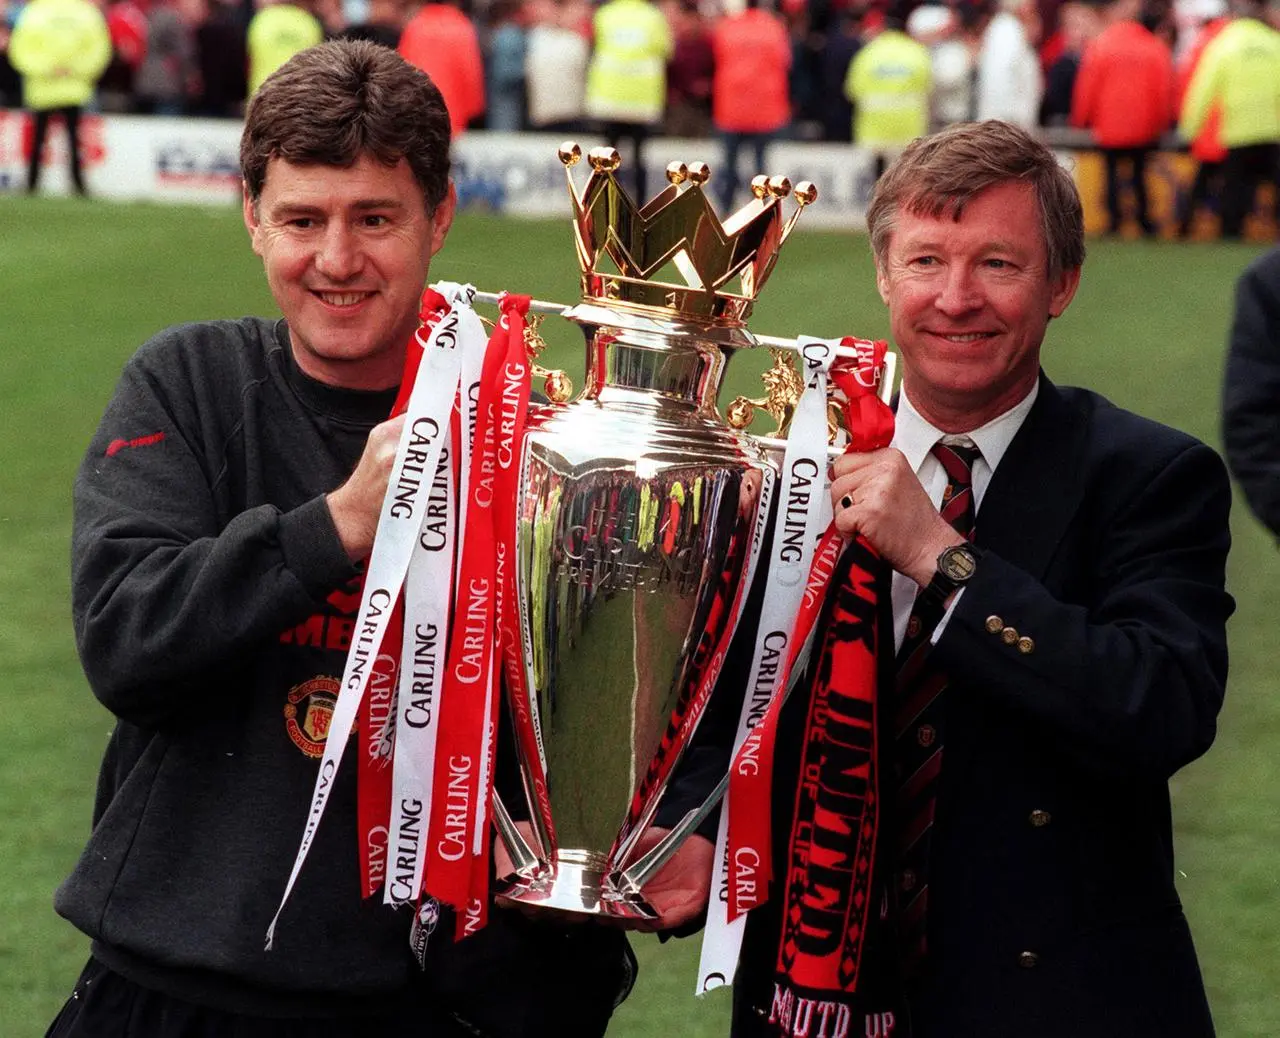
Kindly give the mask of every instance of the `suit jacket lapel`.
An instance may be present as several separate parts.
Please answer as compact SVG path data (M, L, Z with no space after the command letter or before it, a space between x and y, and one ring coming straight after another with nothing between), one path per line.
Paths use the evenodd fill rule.
M1068 405L1060 392L1042 373L1038 398L996 470L976 515L974 542L1039 579L1044 578L1083 496L1080 487L1085 471L1086 419ZM971 715L951 719L941 779L944 789L957 781L976 760L976 742L960 734L971 724L982 724ZM956 673L951 680L962 684L966 676Z
M1002 558L1038 578L1044 576L1081 500L1078 484L1084 473L1085 420L1068 405L1058 390L1042 373L1038 398L996 470L976 516L974 543L991 549Z

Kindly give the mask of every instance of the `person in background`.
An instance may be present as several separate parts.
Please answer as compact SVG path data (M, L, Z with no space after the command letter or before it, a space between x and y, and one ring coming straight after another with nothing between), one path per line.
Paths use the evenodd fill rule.
M778 0L777 10L787 25L791 40L792 53L790 82L789 86L792 114L788 136L804 141L820 135L825 111L825 100L821 94L823 83L823 37L825 33L822 20L826 14L821 3L810 4L805 0Z
M87 0L32 0L23 8L9 41L8 58L22 79L24 104L33 117L34 129L28 167L27 190L34 195L38 186L43 150L51 118L58 115L66 126L71 181L76 194L86 195L79 140L80 117L111 57L111 43L106 21L98 7Z
M666 136L699 138L709 136L712 129L712 86L715 69L712 35L694 0L670 0L661 6L673 32L673 51L667 70L667 97L663 129Z
M594 48L588 69L586 91L586 115L598 123L610 145L616 147L624 139L630 141L632 152L623 166L623 177L630 171L638 202L647 201L647 181L643 151L645 141L662 120L666 97L666 66L674 51L673 35L665 17L650 0L607 0L596 12L593 20Z
M186 113L189 100L197 91L198 70L194 33L183 6L183 0L154 0L147 12L147 43L145 55L136 75L134 85L138 110L145 114L176 116Z
M1106 206L1109 218L1108 234L1119 234L1125 217L1120 201L1121 163L1129 164L1137 224L1144 237L1159 233L1149 214L1146 175L1147 159L1173 121L1175 80L1170 48L1139 21L1143 0L1112 0L1106 9L1107 27L1085 49L1072 94L1071 125L1090 131L1104 158L1106 169Z
M1208 205L1220 212L1223 168L1226 152L1221 137L1222 112L1218 104L1211 108L1195 138L1190 143L1190 153L1197 163L1196 173L1186 197L1179 201L1178 237L1190 238L1197 212ZM1195 0L1188 13L1199 20L1198 31L1177 68L1177 111L1183 110L1187 89L1206 47L1228 24L1226 0Z
M98 85L99 103L104 111L128 113L134 110L134 84L146 52L148 26L146 14L135 0L115 0L106 6L105 15L112 44L112 58Z
M12 30L17 18L17 5L7 0L0 0L0 107L17 107L21 105L21 78L10 62L8 55L8 48Z
M716 181L721 212L728 215L740 182L738 166L739 153L744 144L750 147L754 162L750 176L767 172L765 154L769 142L786 126L791 116L787 82L792 58L789 36L785 24L777 15L760 7L759 0L748 0L740 14L723 16L713 27L714 76L713 83L713 119L723 142L723 167Z
M510 132L522 130L525 120L525 80L526 34L520 0L495 0L490 9L491 30L486 55L486 87L487 107L485 124L488 129Z
M833 12L818 59L819 95L818 107L823 140L848 143L852 138L853 114L852 103L845 97L844 85L850 65L862 45L862 33L859 15L848 9Z
M635 974L622 931L535 921L494 906L487 927L455 944L453 910L425 899L419 915L362 896L353 741L271 951L263 939L286 885L325 746L364 571L404 418L390 419L424 288L452 223L456 196L449 178L450 121L438 89L393 51L367 41L336 40L299 53L265 81L249 103L241 146L244 223L282 316L184 324L159 332L128 362L74 481L73 628L89 687L117 719L104 756L88 847L54 899L57 911L92 938L91 958L47 1038L328 1038L600 1035ZM495 765L506 796L520 796L504 776L501 750ZM414 917L433 926L410 948Z
M998 119L1026 129L1037 128L1043 89L1043 74L1035 46L1042 29L1036 0L999 0L997 12L992 16L984 31L977 61L978 67L975 113L978 120Z
M485 113L485 91L483 59L477 29L463 6L464 0L446 0L446 2L422 4L406 23L397 50L408 62L426 73L442 92L455 138Z
M247 33L248 77L247 88L249 97L253 96L267 78L296 54L324 40L324 30L320 21L312 11L306 0L291 3L284 0L258 0L262 4L249 23Z
M1280 206L1280 34L1265 21L1265 4L1259 0L1232 0L1233 20L1205 47L1187 89L1177 130L1185 141L1195 140L1215 108L1221 111L1221 140L1227 152L1223 163L1222 238L1235 240L1243 237L1245 220L1253 208L1258 184L1271 183Z
M916 8L909 17L907 23L907 33L930 50L932 85L930 112L930 129L936 130L948 125L970 119L973 111L973 92L975 65L975 46L963 29L961 10L928 3Z
M358 24L346 26L339 35L344 38L369 40L392 49L397 49L401 36L405 19L405 0L370 0L366 8L364 20Z
M866 32L867 41L850 64L843 91L854 107L853 139L855 144L875 151L875 177L879 177L885 166L888 153L896 153L916 138L928 132L932 76L930 55L927 49L904 32L904 21L896 11L885 15L877 28Z
M194 108L196 114L221 118L229 118L241 116L247 93L247 74L248 60L245 32L239 21L236 0L208 0L208 15L196 25L194 33L199 86Z
M585 106L586 77L590 50L589 34L590 20L584 4L557 3L552 0L531 0L531 26L527 37L525 70L529 122L532 129L548 132L581 133Z
M1252 262L1237 281L1234 312L1227 351L1222 401L1222 431L1227 463L1253 514L1276 539L1280 541L1280 248L1273 248Z
M1040 121L1044 126L1066 126L1070 120L1072 99L1080 64L1085 48L1102 30L1097 9L1090 4L1069 0L1059 8L1058 23L1052 57L1045 68L1045 89L1041 104ZM1042 48L1042 60L1049 48Z

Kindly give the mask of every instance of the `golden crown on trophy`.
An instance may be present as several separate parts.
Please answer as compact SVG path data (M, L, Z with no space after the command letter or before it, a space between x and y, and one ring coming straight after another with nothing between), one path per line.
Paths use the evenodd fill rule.
M786 176L756 176L751 182L752 200L722 223L702 188L711 175L706 163L673 162L666 168L667 187L639 207L614 176L622 163L614 148L594 148L586 155L592 171L580 196L569 169L583 158L579 145L566 141L557 153L565 166L574 212L575 236L581 270L584 302L661 311L662 316L704 324L741 325L749 315L753 302L776 263L780 247L790 234L802 209L817 199L817 188L805 180L794 187L797 208L785 220L782 203L794 190ZM739 292L725 288L739 278Z

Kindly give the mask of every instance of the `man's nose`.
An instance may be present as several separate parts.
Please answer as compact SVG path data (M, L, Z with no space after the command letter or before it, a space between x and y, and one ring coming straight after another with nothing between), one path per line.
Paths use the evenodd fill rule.
M953 265L946 271L935 301L935 306L942 312L949 315L961 314L980 307L982 300L978 284L971 271L959 265Z
M327 227L318 249L315 259L315 265L318 271L326 277L339 282L346 281L358 274L362 261L362 256L357 238L349 227L335 222Z

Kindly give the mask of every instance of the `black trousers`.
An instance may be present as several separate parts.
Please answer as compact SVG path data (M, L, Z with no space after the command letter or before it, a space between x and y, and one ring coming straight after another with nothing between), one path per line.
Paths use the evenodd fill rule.
M1223 166L1222 215L1222 238L1238 239L1242 236L1244 223L1253 208L1257 188L1260 183L1268 182L1276 186L1278 204L1280 204L1280 177L1277 172L1280 158L1280 147L1272 143L1263 143L1234 148L1229 148Z
M1123 213L1120 201L1120 163L1127 160L1131 166L1131 178L1135 200L1137 221L1144 235L1154 233L1155 229L1149 218L1146 182L1146 165L1150 149L1146 147L1130 148L1103 148L1106 173L1106 204L1109 217L1109 233L1118 233L1123 223Z
M1185 207L1181 213L1178 232L1181 237L1189 236L1199 208L1213 202L1220 208L1221 185L1223 162L1201 161L1185 202Z
M728 217L739 183L739 178L737 169L739 153L744 145L751 148L754 163L752 176L769 173L764 164L766 149L777 134L773 132L745 132L723 131L721 135L723 147L723 172L720 178L718 194L722 218Z
M91 957L79 979L72 994L47 1031L45 1038L367 1038L378 1035L415 1035L424 1038L472 1038L477 1032L440 1013L438 1017L423 1009L383 1017L292 1019L269 1019L227 1012L184 1001L136 984Z
M34 129L32 148L28 170L28 192L34 192L38 184L41 155L47 135L50 118L55 115L61 115L68 132L71 178L76 192L81 195L85 194L78 132L81 108L76 105L61 108L33 111Z

